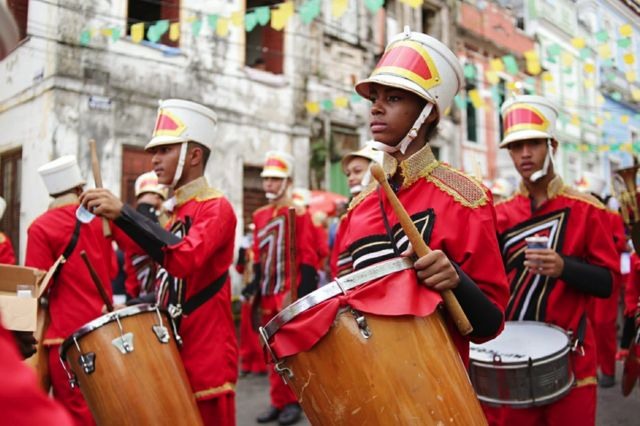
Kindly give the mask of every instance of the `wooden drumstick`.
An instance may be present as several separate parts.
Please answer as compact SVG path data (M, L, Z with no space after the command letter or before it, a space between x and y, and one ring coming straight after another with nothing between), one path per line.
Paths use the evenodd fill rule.
M97 153L96 142L93 138L89 142L91 155L92 169L96 188L101 188L103 187L100 168ZM103 227L103 234L107 237L111 236L111 232L108 219L104 218L102 219Z
M297 281L296 248L296 238L295 234L296 230L296 209L293 207L289 207L288 212L288 222L289 244L289 251L290 285L290 303L294 303L297 299L298 294L297 287Z
M107 294L101 281L95 270L91 264L88 258L86 251L82 250L80 254L82 258L90 273L92 279L105 305L108 312L113 312L114 308L112 302Z
M425 242L411 219L389 184L382 168L377 164L371 165L371 173L381 186L397 217L402 228L407 236L417 255L420 257L424 256L431 251ZM453 319L459 331L462 335L467 335L474 330L452 291L448 289L441 292L442 297L446 308Z

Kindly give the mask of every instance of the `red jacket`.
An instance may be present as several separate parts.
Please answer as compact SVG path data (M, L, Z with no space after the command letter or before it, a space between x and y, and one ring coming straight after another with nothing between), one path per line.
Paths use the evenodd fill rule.
M183 238L178 244L164 247L164 258L162 266L173 277L183 280L184 301L188 300L228 271L233 260L236 217L231 205L221 193L209 186L203 176L177 189L175 195L177 202L166 228ZM228 276L222 289L192 313L182 317L179 331L183 340L181 354L187 374L197 399L210 399L234 391L237 374L238 349L231 309L231 297L230 280Z
M399 165L405 184L395 193L430 248L441 250L468 275L490 300L503 312L508 297L508 289L496 236L496 220L494 210L485 190L480 184L458 171L436 161L428 145ZM338 275L372 265L384 260L399 256L408 247L408 242L386 197L382 194L382 205L395 242L395 250L388 236L380 205L380 197L376 185L372 184L355 197L341 223L338 242L339 260ZM462 337L449 323L452 337L466 365L468 361L468 338Z
M50 284L49 307L51 322L45 334L45 344L51 345L59 343L88 322L102 315L103 302L80 255L85 250L108 295L112 297L111 280L116 274L116 260L110 239L104 237L101 219L97 218L88 224L81 224L77 244L69 258L62 266L56 279ZM69 243L76 224L75 212L78 206L78 198L71 193L54 200L49 209L35 220L28 229L25 266L48 270L64 251Z
M560 177L555 177L549 184L547 191L549 199L532 212L530 197L523 185L515 195L496 206L502 251L511 288L511 296L507 309L507 320L530 320L550 323L575 333L592 297L559 279L532 274L523 266L525 238L537 234L549 237L551 248L563 255L573 257L589 264L606 268L613 273L619 269L619 259L611 233L611 224L605 213L604 206L594 198L564 185ZM575 357L574 369L577 379L595 375L595 352L589 350L584 357ZM585 347L593 347L593 335L589 324L586 330Z
M0 232L0 264L7 264L16 265L16 260L15 255L12 244L10 240L6 234Z

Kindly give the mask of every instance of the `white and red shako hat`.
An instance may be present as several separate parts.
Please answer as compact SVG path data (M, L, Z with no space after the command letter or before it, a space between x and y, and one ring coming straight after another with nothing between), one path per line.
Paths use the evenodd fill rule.
M85 184L86 182L82 176L75 156L67 155L58 158L41 166L37 170L43 180L49 194L56 195Z
M136 180L134 186L135 194L136 198L145 193L153 193L157 194L166 200L168 195L168 188L164 185L158 183L158 178L154 171L150 171L139 176Z
M211 150L212 149L216 134L217 116L213 110L200 104L190 101L176 99L160 100L159 105L156 122L151 141L144 147L147 149L163 145L173 144L192 141L198 143Z
M292 192L292 196L291 197L293 202L295 206L302 207L310 206L309 205L311 201L312 195L310 190L306 188L294 188Z
M366 145L366 146L356 151L351 152L347 154L342 158L341 163L343 171L346 172L346 168L349 162L353 159L358 157L362 158L382 164L382 157L383 153L379 151L374 150L370 145Z
M555 138L555 132L556 122L558 115L558 109L552 102L541 96L527 95L521 95L508 100L501 106L501 113L503 121L504 137L499 146L503 149L510 143L515 141L542 138Z
M260 176L263 177L286 178L292 177L292 170L294 158L288 153L280 151L269 151L266 155L264 166Z
M585 193L589 193L596 194L599 196L601 196L606 186L606 181L600 176L592 172L584 172L581 178L576 182L576 186L578 190Z

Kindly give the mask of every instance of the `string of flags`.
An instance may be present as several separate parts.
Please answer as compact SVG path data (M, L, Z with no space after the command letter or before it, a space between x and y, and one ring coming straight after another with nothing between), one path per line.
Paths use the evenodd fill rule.
M305 106L307 113L311 115L316 115L323 111L329 112L335 109L342 109L346 108L351 104L355 104L360 102L364 99L356 93L354 93L349 96L339 96L332 99L325 99L318 101L306 101Z

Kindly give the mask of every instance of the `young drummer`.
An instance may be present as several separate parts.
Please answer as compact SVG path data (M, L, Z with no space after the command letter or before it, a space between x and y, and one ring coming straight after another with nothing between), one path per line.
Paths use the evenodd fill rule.
M553 155L558 145L555 135L555 125L558 113L554 105L545 98L537 96L518 96L506 102L502 107L505 136L499 147L508 149L515 167L522 179L519 189L514 196L496 206L502 252L511 288L511 294L506 313L507 321L538 321L556 325L571 333L574 343L574 350L571 354L571 363L576 382L570 393L558 401L539 407L518 409L514 408L488 409L489 417L497 416L506 425L572 424L593 425L595 421L596 397L596 357L594 336L586 311L592 297L607 297L611 294L612 274L618 267L619 263L603 205L594 198L565 185L554 169ZM526 238L536 235L549 237L548 249L527 249Z
M496 237L495 214L486 189L465 174L436 160L427 141L435 134L439 121L463 83L462 69L455 55L443 44L430 36L407 30L393 38L370 77L356 85L356 92L371 101L370 122L374 148L386 152L385 170L396 194L432 251L415 262L418 282L438 292L449 288L453 291L474 328L471 338L485 340L498 334L503 324L503 311L508 295L507 286ZM351 259L344 269L357 270L400 255L409 248L408 242L388 201L375 184L371 184L354 198L344 219L344 233L339 245L340 257ZM451 334L464 362L468 361L468 337L462 337L449 321Z
M83 205L98 215L109 218L166 270L160 285L158 299L167 307L177 323L179 333L182 338L181 356L204 422L208 425L235 425L235 384L237 380L237 345L231 311L230 281L227 273L233 259L236 217L230 204L219 191L209 186L204 176L204 169L214 143L217 118L211 109L190 101L173 99L160 102L153 138L145 148L153 154L152 165L160 183L174 188L173 207L167 227L169 231L122 202L106 189L87 190L81 197Z

